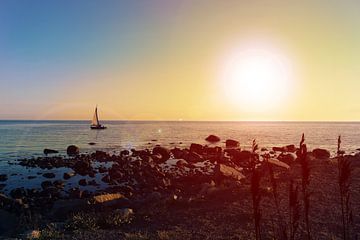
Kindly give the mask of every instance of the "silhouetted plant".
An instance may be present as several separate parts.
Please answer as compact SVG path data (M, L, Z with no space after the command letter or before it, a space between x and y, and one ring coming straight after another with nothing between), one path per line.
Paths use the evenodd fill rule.
M256 151L258 149L258 145L257 145L255 140L253 140L252 148L251 161L251 169L252 173L251 180L251 188L253 207L253 213L255 228L255 234L256 240L260 240L261 238L261 228L260 224L261 216L260 204L261 200L261 194L260 187L261 175L257 169L256 170L256 166L258 163L259 157Z
M343 152L340 150L341 146L341 136L339 136L338 139L337 157L338 167L338 181L340 193L341 202L342 222L342 231L343 239L346 240L350 239L351 235L350 230L350 226L352 222L352 213L350 205L350 195L351 173L351 168L349 159L343 157Z
M310 198L309 186L310 182L310 169L309 162L307 156L307 148L305 143L305 138L304 134L302 134L302 138L300 142L299 154L298 155L301 167L302 181L302 190L304 209L304 218L306 227L307 237L308 240L311 240L311 236L309 218Z
M280 207L280 203L278 190L278 186L277 182L275 178L273 167L271 163L269 163L270 155L266 153L263 157L267 167L269 175L269 177L271 185L271 189L274 201L277 217L277 225L278 229L277 230L277 234L281 240L286 240L288 239L287 235L286 226L281 215Z
M299 192L299 187L297 186L294 187L294 183L292 179L290 182L289 189L289 238L290 240L294 240L298 229L300 217L300 211Z

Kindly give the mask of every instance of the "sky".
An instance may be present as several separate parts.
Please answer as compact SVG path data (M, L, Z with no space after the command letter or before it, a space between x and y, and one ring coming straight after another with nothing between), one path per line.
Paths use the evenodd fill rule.
M0 119L91 119L95 106L99 105L100 119L139 120L210 120L241 121L255 120L304 121L360 121L360 104L358 92L360 88L360 24L360 1L315 0L311 1L287 1L189 0L178 1L172 0L113 0L74 0L51 1L1 0L0 8ZM257 77L266 79L258 82ZM248 68L254 69L250 74Z

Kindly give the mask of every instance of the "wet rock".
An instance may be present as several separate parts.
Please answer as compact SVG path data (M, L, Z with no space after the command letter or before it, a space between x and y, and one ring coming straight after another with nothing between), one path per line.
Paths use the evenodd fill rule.
M94 158L99 161L106 161L109 156L106 152L102 151L98 151L98 149L93 155Z
M296 154L294 153L281 153L278 157L277 159L280 161L281 161L289 165L293 163L297 158Z
M106 183L110 183L111 181L111 179L109 175L105 175L104 178L103 176L101 180Z
M80 179L78 183L80 184L78 185L85 186L87 185L87 180L85 179Z
M324 149L316 148L318 149L314 149L312 152L314 157L318 159L326 159L330 158L330 152L328 150Z
M127 150L122 150L120 153L121 156L127 156L131 153Z
M46 178L55 178L55 174L53 173L44 173L42 176Z
M40 239L41 235L41 232L38 230L29 230L27 231L22 234L20 234L21 239Z
M188 162L183 159L181 159L176 162L176 166L180 168L184 168L184 167L188 166Z
M95 145L96 143L94 142L90 142L87 144L91 145Z
M59 189L63 189L65 184L64 181L60 180L57 180L53 182L53 186L54 186Z
M44 149L43 152L45 155L52 154L60 153L56 150L50 149Z
M216 177L222 179L220 178L229 177L238 180L244 179L245 177L242 173L235 169L231 167L227 166L223 164L217 164L215 167L214 172L215 170L215 175Z
M123 208L119 209L115 209L117 210L113 211L113 214L116 214L117 218L117 219L121 219L121 221L127 223L131 222L131 220L132 220L134 216L134 212L133 209L129 208Z
M69 189L69 194L70 198L74 198L78 199L83 198L83 192L85 192L81 190L77 187Z
M12 235L15 231L16 230L19 223L19 219L16 215L4 210L0 209L0 229L1 237L8 237Z
M90 180L88 183L88 185L93 186L98 186L99 184L95 181L97 180Z
M173 148L171 151L171 152L173 155L175 159L179 159L183 158L186 153L187 152L179 148Z
M247 150L242 150L244 151L239 151L234 154L232 158L232 161L237 164L239 164L250 161L252 154L251 152Z
M37 177L35 176L29 176L27 177L29 180L34 179Z
M0 192L0 209L2 208L11 207L12 204L13 206L14 200L4 194L1 194Z
M170 151L166 148L158 146L156 147L154 147L152 153L154 155L156 155L158 156L154 159L153 155L152 158L157 162L160 163L162 163L166 161L170 158Z
M0 182L3 182L8 180L8 176L5 174L1 174L0 177Z
M26 195L26 190L23 188L16 188L10 191L10 196L15 199L17 199L24 198Z
M6 185L7 184L0 184L0 190L4 189Z
M195 163L203 161L203 159L201 155L196 152L189 152L184 158L187 162L191 163Z
M79 154L80 153L80 149L76 146L75 145L71 145L67 147L67 154L70 156L74 156Z
M190 152L195 153L202 155L203 153L203 146L200 144L192 143L190 146Z
M205 140L211 143L215 143L220 141L220 138L218 136L214 135L209 135Z
M64 173L63 176L64 179L67 180L76 175L75 174L74 172L66 172L68 173Z
M44 189L46 189L53 186L53 183L50 181L44 181L41 183L41 187Z
M92 172L92 169L90 161L87 159L81 159L83 160L78 160L73 167L74 171L79 174L83 176L84 176Z
M230 139L228 139L228 141L227 139L225 143L226 147L227 148L237 148L241 145L240 144L238 141Z
M293 145L289 145L281 147L273 147L272 150L276 152L292 152L292 153L296 152L296 148L295 145L291 144Z

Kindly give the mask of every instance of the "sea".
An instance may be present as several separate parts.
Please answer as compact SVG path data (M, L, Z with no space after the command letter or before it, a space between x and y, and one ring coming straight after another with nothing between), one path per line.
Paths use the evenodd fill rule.
M15 164L20 159L44 156L43 150L47 148L58 150L60 155L65 155L67 146L72 145L77 145L82 153L89 153L100 150L116 154L125 149L152 149L156 144L170 148L177 147L182 148L189 147L191 143L195 143L211 145L205 139L208 135L213 134L219 136L221 140L216 146L224 146L226 139L239 140L241 149L250 149L254 138L260 147L270 149L275 146L282 146L292 144L298 145L302 134L304 133L308 149L321 148L328 149L334 156L337 149L337 139L340 134L342 139L341 148L349 154L356 153L360 145L360 122L233 122L216 122L210 121L204 122L198 121L194 122L186 121L104 121L102 122L108 128L104 130L91 130L89 121L56 121L0 120L0 174L7 174L9 178L3 191L7 192L16 187L39 187L44 178L40 176L47 170L25 168ZM52 169L57 177L61 179L63 173L69 169ZM67 187L76 186L81 176L75 176ZM104 187L100 175L95 178L101 184L98 188ZM39 177L28 181L30 175ZM95 143L95 145L88 144Z

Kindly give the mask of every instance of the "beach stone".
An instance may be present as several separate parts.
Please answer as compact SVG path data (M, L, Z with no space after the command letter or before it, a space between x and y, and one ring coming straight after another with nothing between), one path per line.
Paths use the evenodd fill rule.
M158 161L156 162L160 162L162 163L166 161L170 158L170 152L167 148L158 146L156 147L154 147L152 153L154 155L159 155L160 157L156 159Z
M173 155L175 159L179 159L183 158L186 153L186 151L179 148L176 148L176 147L172 149L171 152Z
M330 152L328 150L324 149L316 148L318 149L314 149L312 152L313 156L318 159L326 159L330 158Z
M218 136L214 135L209 135L205 140L211 143L215 143L220 141L220 138Z
M235 164L239 164L244 162L249 161L252 155L252 152L247 150L242 150L244 151L238 151L234 152L232 159L232 160Z
M4 210L0 209L0 233L1 233L0 237L8 237L12 235L16 230L19 223L19 219L16 215Z
M64 173L63 176L64 179L67 180L76 175L75 174L74 172L66 172L68 173Z
M182 168L186 167L188 164L188 162L183 159L181 159L177 161L176 164L177 167Z
M227 139L225 143L227 149L228 148L238 148L240 145L241 144L237 141L232 139Z
M53 173L44 173L42 176L46 178L55 178L55 174Z
M283 162L289 165L294 162L297 158L297 155L294 153L281 153L277 158L278 160Z
M203 161L203 159L201 155L199 153L195 152L189 152L185 157L184 155L184 159L188 162L191 163L195 163Z
M50 181L44 181L41 183L41 187L44 189L46 189L53 186L52 182Z
M76 146L75 145L71 145L67 147L67 154L71 156L78 155L80 153L80 149Z
M50 154L54 154L59 153L57 150L49 149L45 148L43 151L44 154L46 155Z
M94 142L90 142L87 144L92 145L96 145L96 143Z
M78 185L85 186L87 185L87 180L85 179L80 179L78 183L80 184Z
M88 203L92 205L94 205L98 207L114 207L118 208L127 207L130 205L130 201L123 195L119 193L110 193L108 194L104 194L95 196L89 199Z
M10 191L10 196L15 199L19 199L25 197L26 195L26 190L23 188L16 188Z
M216 177L221 179L222 178L226 177L230 177L234 179L239 180L244 179L245 177L242 173L235 169L229 166L227 166L223 164L217 164L215 167L214 172Z
M1 174L0 177L0 182L3 182L8 180L8 178L7 174Z
M90 161L85 159L81 159L83 160L78 160L73 167L74 171L79 174L83 176L84 176L92 172L92 169Z
M201 155L203 154L203 146L200 144L192 143L190 146L190 152L197 153Z

